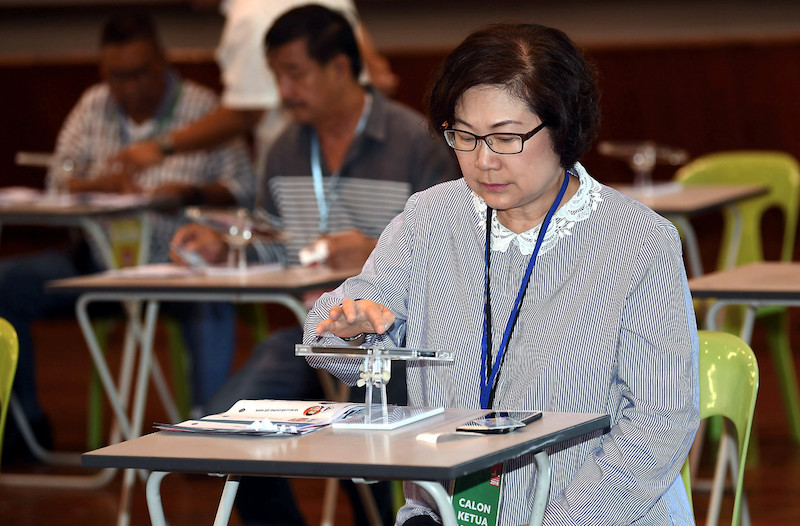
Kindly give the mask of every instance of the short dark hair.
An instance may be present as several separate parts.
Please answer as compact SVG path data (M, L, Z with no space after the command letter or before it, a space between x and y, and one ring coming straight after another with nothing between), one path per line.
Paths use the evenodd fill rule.
M266 34L265 43L267 50L274 49L299 39L306 39L308 55L317 62L324 65L340 54L344 54L349 58L353 77L357 79L361 71L361 57L353 28L343 15L320 5L312 4L290 10L278 18Z
M549 129L553 148L564 168L570 169L590 147L598 132L600 120L599 97L595 70L571 40L560 30L534 24L505 24L492 25L471 34L449 55L438 69L427 94L427 109L430 128L440 133L442 123L453 123L456 104L465 91L477 85L500 86L521 99L531 112L539 116Z
M128 11L111 16L104 25L101 33L100 46L126 44L133 41L140 40L151 42L157 49L161 49L160 38L153 19L147 12L137 10L135 11Z

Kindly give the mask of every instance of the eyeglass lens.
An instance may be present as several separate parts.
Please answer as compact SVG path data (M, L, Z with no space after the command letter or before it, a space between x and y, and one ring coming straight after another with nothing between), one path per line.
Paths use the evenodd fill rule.
M483 140L485 143L493 152L503 154L511 154L518 153L522 151L523 142L521 136L516 134L500 133L490 134L484 137L480 137L468 132L460 130L451 129L444 132L448 145L457 150L462 151L473 151L476 147L479 140Z

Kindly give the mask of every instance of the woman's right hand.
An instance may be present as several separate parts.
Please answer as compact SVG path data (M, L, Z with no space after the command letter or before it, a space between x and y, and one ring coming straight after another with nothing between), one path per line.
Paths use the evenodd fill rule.
M329 318L319 323L316 328L316 334L320 336L327 333L333 334L339 337L346 338L352 337L362 333L384 334L396 319L388 307L370 300L360 299L361 300L345 299L342 304L331 308L329 312Z
M207 263L212 264L221 263L225 261L227 256L227 246L221 235L213 230L202 225L194 224L187 224L177 230L170 244L170 256L173 262L181 264L188 264L180 255L178 249L189 252L194 252L203 258Z

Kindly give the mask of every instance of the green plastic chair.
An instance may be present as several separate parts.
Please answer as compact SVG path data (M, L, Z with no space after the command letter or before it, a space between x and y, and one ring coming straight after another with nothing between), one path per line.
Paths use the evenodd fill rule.
M12 387L16 371L18 359L18 351L19 347L17 334L11 323L0 317L0 455L2 452L2 446L5 427Z
M782 212L784 219L784 229L780 261L792 261L797 227L800 193L800 167L794 157L783 152L767 151L728 151L710 154L698 158L681 168L676 174L676 180L685 185L739 184L759 184L768 187L765 194L742 201L736 207L741 215L742 225L741 239L735 262L737 266L764 260L761 227L763 215L768 209L777 208ZM757 321L766 329L793 440L800 443L800 402L796 377L789 340L789 322L786 307L768 306L757 309ZM734 212L727 208L724 212L724 228L718 266L722 270L726 264L725 258L733 241ZM723 326L726 331L739 334L743 313L743 309L727 309Z
M755 355L749 346L739 337L723 332L698 330L700 347L699 358L699 395L701 420L711 417L725 417L733 426L737 441L738 469L732 470L732 475L736 482L732 518L732 525L740 524L744 472L759 382L759 371ZM721 461L723 470L726 459L718 459L718 468L713 484L711 501L709 505L707 523L715 523L719 510L719 501L726 478L725 471L719 472ZM682 468L681 473L691 504L692 497L689 460L687 459Z

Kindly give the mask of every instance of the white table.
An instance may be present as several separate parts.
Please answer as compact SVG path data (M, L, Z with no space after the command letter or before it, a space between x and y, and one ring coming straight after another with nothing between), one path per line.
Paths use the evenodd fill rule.
M161 206L151 199L143 196L108 194L69 195L57 197L49 196L45 193L31 188L14 187L0 189L0 224L20 224L24 225L64 227L75 226L80 227L99 249L106 268L116 268L116 264L111 242L100 223L100 219L104 218L134 215L140 217L141 223L138 264L148 261L151 232L151 226L145 211Z
M766 187L759 185L728 185L686 186L674 182L664 185L655 185L652 192L645 194L630 185L617 185L613 187L622 193L639 201L675 223L682 232L691 276L696 277L704 275L697 237L689 219L693 216L722 208L729 207L734 217L733 240L725 259L727 269L735 264L741 233L741 217L735 205L738 201L766 193Z
M216 473L228 476L214 524L226 524L232 508L233 500L240 476L275 476L410 480L424 488L436 501L445 526L456 525L456 519L448 493L438 481L454 479L518 456L533 453L538 472L530 524L539 526L548 500L551 472L546 449L581 436L607 430L610 424L609 415L562 413L544 413L542 418L513 433L497 435L472 434L433 444L416 439L420 433L451 433L460 425L487 411L449 409L442 413L392 431L349 430L328 428L303 436L277 438L194 435L171 432L158 432L83 454L83 466L105 468L131 468L152 470L147 487L147 498L152 524L166 525L160 494L160 481L170 472Z
M745 317L742 324L740 337L749 344L751 340L757 307L768 305L800 306L800 263L768 262L759 262L708 274L689 280L689 286L693 297L701 299L714 299L706 315L705 323L708 330L718 330L718 318L722 308L733 305L746 305ZM787 395L787 412L794 416L789 418L790 422L800 422L800 401L798 397L795 372L790 363L791 370L778 371L789 379L790 391ZM718 470L724 469L719 464L727 459L735 481L738 465L736 444L727 436L721 443L718 458ZM715 479L712 489L712 499L709 505L709 517L708 524L716 524L724 477L722 482ZM791 429L792 435L796 440L800 433L800 429ZM743 524L746 516L746 506L743 506Z
M146 396L147 385L153 352L153 339L160 302L223 302L246 303L279 303L290 309L302 325L308 312L298 297L306 291L325 288L333 288L349 277L358 273L359 269L333 270L324 267L311 268L290 268L268 272L214 275L186 274L178 275L146 276L133 270L129 273L123 270L59 280L49 283L50 292L79 293L76 312L82 331L116 417L122 428L123 438L130 439L139 435ZM141 302L145 304L144 321L131 319L141 351L137 385L132 415L128 416L119 390L112 377L91 325L87 307L94 302ZM179 416L175 407L168 407L170 418L177 420ZM133 368L130 363L127 373Z
M132 216L140 219L138 263L147 261L151 235L151 226L146 211L161 205L157 202L143 196L104 194L69 195L57 197L50 196L40 190L24 187L0 187L0 226L6 224L59 227L79 227L98 249L104 265L108 268L117 267L112 243L101 224L102 219ZM34 475L15 475L5 474L0 477L0 484L47 487L94 488L104 484L109 480L109 476L104 474L97 477L67 476L38 474ZM28 446L38 459L51 464L79 464L79 457L74 453L49 451L40 445L33 434L16 399L12 397L10 414L20 420L19 427Z
M156 373L156 388L172 422L179 421L179 415L165 382L159 381L160 370L153 358L153 343L160 302L201 302L278 303L290 309L302 325L308 312L299 297L306 291L335 287L347 278L358 273L360 269L331 270L326 267L302 268L290 268L265 272L234 272L215 275L191 274L186 268L179 274L169 273L156 276L145 274L141 267L53 281L48 288L53 292L79 293L76 310L80 326L123 438L131 439L141 435L149 381L152 373ZM92 327L87 307L94 302L118 302L134 305L144 304L144 318L139 317L139 309L129 309L129 327L123 352L118 383L114 380ZM128 470L123 483L120 525L127 524L129 518L127 514L134 473ZM327 396L334 400L336 391L332 378L327 375L321 375ZM129 414L127 409L132 387L133 395ZM134 364L137 348L139 352L138 366ZM112 436L112 443L119 439Z

